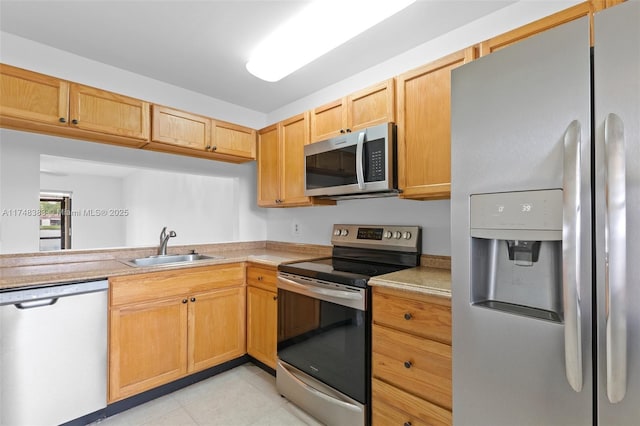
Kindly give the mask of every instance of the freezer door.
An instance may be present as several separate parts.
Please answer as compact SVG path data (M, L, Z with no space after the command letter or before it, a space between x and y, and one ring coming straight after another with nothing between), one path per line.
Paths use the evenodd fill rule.
M591 154L589 21L585 18L553 29L460 67L452 72L452 197L453 391L453 421L455 425L589 425L593 421L591 334L591 211L590 164ZM514 204L522 210L498 221L506 232L471 236L470 197L475 194L563 189L563 203L571 202L573 218L574 230L562 230L557 237L533 237L536 233L520 229L525 215L556 210L541 207L533 198ZM533 301L539 290L546 290L550 300L554 296L562 300L559 318L544 318L543 310L527 306L520 309L516 305ZM485 214L505 215L514 205L506 202L487 207L496 210ZM485 287L472 291L472 280L481 275ZM532 251L531 255L514 252L517 248ZM479 303L478 294L494 301ZM571 242L576 254L565 253ZM520 240L541 240L538 257L536 242ZM518 234L532 237L519 239Z
M637 238L640 231L640 3L634 0L600 12L595 17L594 77L595 125L595 187L596 223L595 238L597 317L597 377L598 425L636 425L640 418L640 310L637 305L640 300L640 243Z

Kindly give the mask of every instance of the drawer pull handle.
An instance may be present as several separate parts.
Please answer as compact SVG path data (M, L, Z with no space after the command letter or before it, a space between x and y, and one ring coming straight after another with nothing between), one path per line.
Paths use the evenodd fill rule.
M411 320L413 318L411 314L411 313L408 312L404 314L404 319L407 320Z
M411 361L405 361L404 363L404 367L408 369L412 367L412 365L413 365Z
M263 279L263 276L258 276L257 280L260 281L264 280Z

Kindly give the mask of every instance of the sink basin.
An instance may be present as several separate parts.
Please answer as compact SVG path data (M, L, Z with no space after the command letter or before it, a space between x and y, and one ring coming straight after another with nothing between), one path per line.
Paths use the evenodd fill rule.
M219 259L221 256L210 256L199 254L185 254L181 255L163 255L151 256L123 261L126 264L136 267L144 267L153 266L172 265L186 263L190 263L205 260Z

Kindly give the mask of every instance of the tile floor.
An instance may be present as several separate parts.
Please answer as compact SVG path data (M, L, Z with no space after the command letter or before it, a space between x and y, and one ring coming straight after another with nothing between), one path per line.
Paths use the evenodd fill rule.
M203 425L236 426L302 426L307 425L318 426L322 425L280 396L275 387L275 378L251 363L248 363L126 411L92 424L91 426L137 426L146 425L186 426Z

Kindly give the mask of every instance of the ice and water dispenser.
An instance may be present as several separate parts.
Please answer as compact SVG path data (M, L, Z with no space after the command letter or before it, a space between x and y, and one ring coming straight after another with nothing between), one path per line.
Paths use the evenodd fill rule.
M471 304L515 314L553 321L562 322L562 189L480 194L470 195L471 274Z

